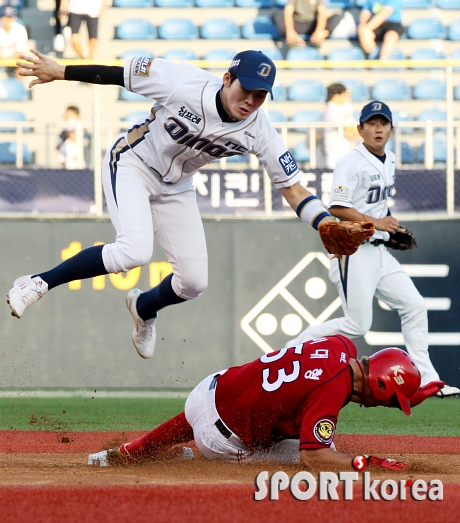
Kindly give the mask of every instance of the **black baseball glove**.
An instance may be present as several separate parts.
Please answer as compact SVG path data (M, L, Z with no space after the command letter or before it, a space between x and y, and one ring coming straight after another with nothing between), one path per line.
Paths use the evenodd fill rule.
M397 250L406 250L411 249L417 246L415 238L412 232L401 226L396 232L397 233L390 234L390 239L384 244L389 248Z

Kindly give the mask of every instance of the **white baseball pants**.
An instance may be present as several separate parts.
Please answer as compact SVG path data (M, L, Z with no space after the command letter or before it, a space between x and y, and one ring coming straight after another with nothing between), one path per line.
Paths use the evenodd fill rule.
M407 351L419 368L422 378L421 385L438 380L439 376L430 359L428 349L428 322L426 304L411 279L384 245L375 246L365 242L354 255L348 257L348 268L342 267L337 259L332 259L328 277L336 285L342 303L343 317L330 320L318 325L309 327L287 345L293 345L306 341L335 334L341 334L351 339L363 336L371 329L373 312L372 305L374 295L399 314L401 321L401 328Z
M242 464L250 463L261 460L283 463L300 463L299 441L294 439L284 440L266 449L252 450L245 445L242 440L227 427L220 418L216 407L215 400L216 383L214 381L216 374L224 374L226 370L214 373L203 380L192 390L185 403L185 417L193 429L195 442L203 455L209 459L236 462Z
M105 245L102 252L105 268L110 273L125 272L148 263L153 253L153 240L157 241L173 268L174 276L171 283L174 291L181 298L192 299L198 296L206 289L208 282L208 258L204 230L196 200L196 194L191 179L173 184L163 183L156 172L145 165L127 146L124 139L120 139L111 150L107 152L102 165L102 181L110 218L116 230L116 239L114 243Z

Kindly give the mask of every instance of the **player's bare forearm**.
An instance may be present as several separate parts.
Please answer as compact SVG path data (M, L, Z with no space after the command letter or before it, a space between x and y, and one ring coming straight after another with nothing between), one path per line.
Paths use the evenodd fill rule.
M350 221L373 222L375 230L385 231L391 233L396 232L400 226L400 222L393 216L387 216L383 218L376 218L358 211L354 208L339 206L330 206L329 213L343 221Z
M65 66L60 64L36 50L30 49L31 53L36 56L20 55L20 59L25 60L16 62L16 65L20 68L19 75L22 76L34 76L37 78L30 82L29 87L32 87L37 84L49 83L55 80L64 80L65 70Z
M351 471L355 470L352 465L353 457L355 456L335 451L330 448L323 448L325 449L307 450L300 450L300 456L301 464L307 469L312 469L324 471Z

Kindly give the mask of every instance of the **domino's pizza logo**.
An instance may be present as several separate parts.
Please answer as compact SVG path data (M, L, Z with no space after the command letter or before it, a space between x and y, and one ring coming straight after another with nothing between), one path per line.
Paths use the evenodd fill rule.
M284 154L279 157L279 162L284 171L287 176L289 176L296 172L298 169L298 167L294 159L289 151L286 151Z

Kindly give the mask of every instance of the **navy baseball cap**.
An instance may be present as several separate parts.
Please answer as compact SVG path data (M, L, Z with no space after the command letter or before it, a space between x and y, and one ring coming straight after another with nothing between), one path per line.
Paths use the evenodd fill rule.
M274 83L276 74L276 67L271 59L260 51L248 50L239 53L234 57L228 71L236 76L245 90L263 90L268 91L273 99L272 87Z
M6 17L13 18L17 16L17 10L13 7L9 5L3 5L5 6L0 6L0 17Z
M372 101L363 107L360 114L359 121L361 123L363 123L370 119L372 116L379 115L383 116L389 120L392 124L392 114L390 108L385 103L378 101Z

